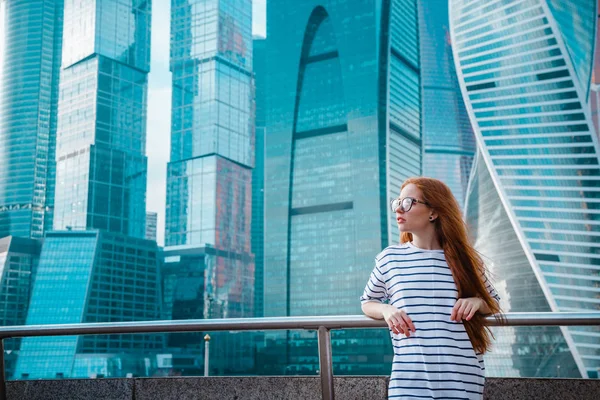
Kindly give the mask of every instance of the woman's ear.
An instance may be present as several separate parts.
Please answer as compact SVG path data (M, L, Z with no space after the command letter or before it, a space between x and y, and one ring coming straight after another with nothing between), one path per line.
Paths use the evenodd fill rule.
M436 213L431 213L429 217L429 222L433 223L438 218L438 214Z

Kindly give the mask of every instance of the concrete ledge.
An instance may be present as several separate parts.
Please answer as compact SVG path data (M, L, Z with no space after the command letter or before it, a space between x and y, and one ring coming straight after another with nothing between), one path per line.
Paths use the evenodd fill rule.
M131 379L66 379L62 380L42 380L20 381L11 381L7 382L7 400L86 400L90 399L99 400L132 400L134 391L133 388L135 382Z
M320 379L316 377L185 377L118 379L77 379L22 381L11 381L7 383L8 400L77 400L81 399L142 400L158 399L163 400L202 400L227 399L244 400L299 399L316 400L321 399ZM484 394L484 400L498 400L502 399L523 400L539 399L548 400L597 400L600 392L600 380L565 379L505 378L487 378ZM336 400L387 399L387 376L345 376L334 378Z
M518 400L540 399L557 400L594 400L600 398L600 379L563 379L509 378L486 378L484 393L484 399L495 400L505 399Z

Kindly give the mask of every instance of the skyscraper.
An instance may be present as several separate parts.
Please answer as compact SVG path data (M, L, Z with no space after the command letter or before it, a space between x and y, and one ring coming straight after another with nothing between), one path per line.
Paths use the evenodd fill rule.
M48 232L44 241L26 322L28 325L157 320L161 318L159 270L156 242L121 235L93 230L82 231ZM107 377L124 377L128 374L146 376L156 364L156 353L164 347L164 336L160 334L125 334L111 335L40 337L24 338L16 365L14 379L58 378L87 378L101 375Z
M450 5L451 34L455 61L462 92L481 152L468 196L467 219L474 230L477 248L488 258L505 311L590 311L599 309L600 257L600 148L587 105L591 77L593 45L597 19L597 0L576 1L550 0L503 1L501 5L461 0L451 0ZM496 351L488 355L488 372L496 376L572 376L595 377L600 364L597 353L600 331L598 327L497 329Z
M398 229L389 205L390 200L398 196L404 178L421 174L421 97L418 18L416 1L355 1L351 2L301 0L293 2L268 1L267 40L267 94L265 184L265 231L264 316L335 315L360 313L359 298L372 270L376 254L391 243L398 242ZM372 373L388 373L392 355L388 331L358 331L334 332L332 339L335 372L349 374ZM314 333L289 332L286 345L273 359L272 373L314 373L319 367ZM278 333L267 335L267 340L286 341Z
M147 76L149 68L151 1L78 0L65 2L62 63L60 76L56 147L56 184L54 228L59 231L46 232L26 324L97 322L159 319L161 315L158 258L156 242L145 241L145 199L146 177L145 134ZM23 341L16 368L17 378L56 377L87 377L94 374L121 376L128 372L139 374L147 373L154 353L163 346L163 337L159 335L121 336L46 338L30 338Z
M145 237L145 201L147 161L145 154L147 90L147 79L150 63L150 35L151 1L136 1L97 0L66 2L64 10L64 40L58 112L57 147L56 151L57 167L54 229L100 229L140 238Z
M0 21L3 26L4 37L0 86L0 165L2 169L0 176L0 237L11 235L23 237L41 238L46 230L52 229L55 175L55 146L57 123L58 90L63 28L63 0L1 0L0 5L3 9L4 20Z
M173 288L173 306L180 300L186 300L186 309L172 309L181 318L205 318L250 317L254 315L254 262L251 250L252 173L254 149L254 116L252 74L252 0L212 0L200 1L174 0L171 4L171 35L172 109L171 154L167 169L167 186L165 248L165 269L176 272L168 280L182 284ZM212 355L210 365L217 373L234 373L246 370L252 366L252 350L246 339L250 340L251 334L240 334L236 337L216 333L211 341ZM171 345L202 349L202 343L180 334L172 337ZM199 278L187 281L183 278L190 274Z
M476 149L476 143L457 79L452 53L449 28L448 0L418 1L421 60L423 156L423 175L440 179L448 185L461 206L463 207L472 164Z

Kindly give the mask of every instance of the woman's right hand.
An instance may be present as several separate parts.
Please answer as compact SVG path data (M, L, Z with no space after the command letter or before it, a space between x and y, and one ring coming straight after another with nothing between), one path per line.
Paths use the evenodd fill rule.
M414 325L412 321L405 311L398 309L392 305L388 304L382 312L383 317L386 322L391 330L396 334L403 334L407 337L410 337L410 331L415 332L416 330Z

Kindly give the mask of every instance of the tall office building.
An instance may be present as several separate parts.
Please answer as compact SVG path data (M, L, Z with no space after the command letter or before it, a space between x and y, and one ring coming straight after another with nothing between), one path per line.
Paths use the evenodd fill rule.
M146 215L146 224L145 239L150 240L156 241L157 239L157 224L158 214L155 212L147 212Z
M252 63L252 0L214 0L200 1L174 0L171 4L171 53L170 66L173 84L172 103L171 154L167 169L167 186L165 246L165 269L174 273L165 276L165 282L170 282L173 315L179 318L205 318L250 317L254 315L254 262L251 250L252 169L254 162L254 119ZM242 373L252 367L251 334L214 334L211 343L211 373ZM170 335L170 346L202 351L203 343L196 340L194 335ZM185 302L186 308L176 307L179 301Z
M157 243L144 240L146 171L145 140L147 81L149 66L151 1L76 0L64 3L62 61L60 75L56 146L56 184L54 228L61 231L46 233L26 324L96 322L159 319L160 315ZM121 336L78 337L49 339L31 338L22 342L15 374L17 378L56 377L123 376L127 373L145 375L152 364L152 353L163 346L162 335L142 335L137 337Z
M151 0L129 1L104 0L84 1L68 1L64 8L64 30L56 154L57 166L54 229L100 229L140 238L145 238L145 201L147 161L145 154L146 130L147 79L150 63Z
M41 238L46 230L52 229L55 176L55 147L57 124L58 89L63 27L63 0L0 0L0 7L3 11L2 27L4 40L0 81L0 165L2 169L0 176L0 237L11 235L22 237Z
M456 67L463 95L481 152L468 196L467 218L474 230L477 248L488 258L505 311L599 311L600 255L600 147L593 126L587 102L590 86L594 37L597 20L597 0L576 1L554 0L516 0L491 3L461 0L450 0L451 34ZM600 362L597 351L600 335L599 327L497 328L496 350L488 355L488 373L495 376L573 376L596 377Z
M445 182L463 207L472 164L476 149L476 143L457 79L452 52L449 29L448 0L418 1L421 60L423 156L423 175L436 178Z
M267 37L267 79L266 111L264 316L286 316L357 314L361 312L359 299L374 264L374 258L382 249L399 240L397 225L389 205L391 199L397 197L404 178L421 174L421 95L417 1L366 1L301 0L268 2ZM389 373L392 352L388 332L349 330L332 334L334 370L337 374ZM267 334L267 342L284 344L263 363L268 373L314 373L319 368L315 334L291 332L286 337L276 333Z
M115 233L88 230L84 231L47 232L45 237L26 321L27 325L159 320L161 316L159 269L156 243ZM113 377L138 376L150 376L156 364L156 355L164 346L164 334L139 334L37 337L23 339L14 375L14 379Z

